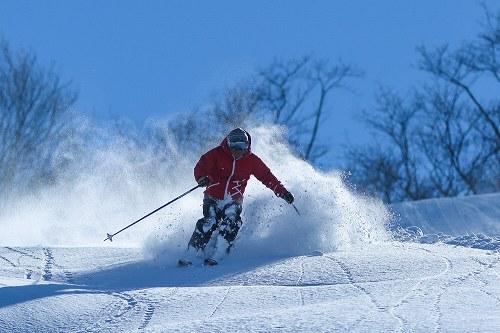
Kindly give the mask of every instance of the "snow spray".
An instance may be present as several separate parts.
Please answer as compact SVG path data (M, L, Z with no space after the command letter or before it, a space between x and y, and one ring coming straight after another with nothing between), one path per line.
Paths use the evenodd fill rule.
M179 153L176 147L172 145L161 147L165 153L160 158L153 147L142 145L131 135L125 136L119 135L111 128L96 125L86 120L81 122L81 127L59 152L59 159L70 165L62 169L55 183L48 184L37 190L18 195L4 203L0 210L0 245L19 246L95 246L140 247L149 234L157 232L156 228L161 228L176 221L176 217L191 207L192 214L184 214L185 220L193 220L197 215L199 199L195 196L188 196L168 210L162 211L133 228L133 232L125 232L112 244L103 244L102 240L109 231L119 229L191 187L196 185L189 170L196 161L188 155Z
M341 172L335 171L325 173L318 171L305 161L293 155L283 139L284 133L282 128L275 126L259 126L247 129L252 136L252 151L260 157L270 168L274 174L295 196L295 204L300 212L300 217L291 206L281 199L252 176L246 189L242 215L243 225L238 236L232 257L284 256L309 254L315 251L328 252L369 243L383 242L389 240L386 227L391 215L381 201L355 194L345 182ZM194 218L186 220L186 216L192 216L192 206L183 211L179 211L178 220L169 228L165 227L150 235L145 243L145 251L163 261L173 261L186 250L187 242L194 227L195 221L202 216L201 206L202 194L197 194L199 202Z
M81 130L88 136L90 131L98 144L76 152L62 149L60 155L73 162L55 182L34 192L20 196L4 205L0 215L0 244L11 246L98 246L135 247L142 246L147 257L161 257L165 260L174 260L185 251L196 221L202 216L202 189L194 192L123 233L113 243L101 241L108 231L119 229L196 184L193 178L193 168L200 155L181 151L173 144L166 145L161 160L152 147L139 145L132 139L110 134L109 130L90 126ZM373 242L383 242L389 238L385 228L390 214L380 201L355 194L347 185L339 171L323 172L317 171L308 163L293 155L285 143L283 129L276 126L255 126L247 128L252 136L252 149L295 196L295 204L302 215L297 215L293 208L252 177L248 184L243 205L243 226L237 239L234 253L234 257L307 254L313 251L327 252ZM76 135L74 145L83 145Z

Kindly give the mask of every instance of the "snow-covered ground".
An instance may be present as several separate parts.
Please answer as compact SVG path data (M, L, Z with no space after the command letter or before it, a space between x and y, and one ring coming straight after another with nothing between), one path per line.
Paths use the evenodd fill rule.
M92 247L81 248L65 247L12 247L7 245L0 248L0 332L500 332L500 253L496 250L475 249L455 245L392 241L387 240L324 253L319 251L301 255L279 255L247 257L240 255L226 258L218 267L205 267L198 263L188 268L175 268L175 262L165 262L156 257L147 257L143 248ZM428 201L411 205L414 213L421 207L426 213ZM488 229L494 220L499 215L489 217ZM437 233L440 225L434 225L432 231ZM459 223L455 219L442 226ZM425 228L431 222L427 221L419 227ZM479 202L481 197L470 199Z
M417 202L409 202L398 204L392 207L396 217L391 227L394 237L399 240L423 243L444 243L452 245L458 245L487 250L500 250L500 193L495 193L457 198L448 198L425 200Z
M151 170L144 171L145 152L133 151L130 157L121 151L97 155L96 160L104 163L76 170L68 181L4 204L0 212L0 332L348 332L500 332L500 194L454 199L431 200L394 206L392 215L379 201L354 194L338 173L320 173L290 153L284 145L275 144L274 131L254 129L255 150L295 195L300 215L256 181L249 182L244 206L244 221L234 251L216 267L204 267L197 261L193 267L178 268L175 261L184 254L187 241L201 212L201 191L195 192L114 238L114 243L102 242L107 232L113 232L193 186L191 177L170 178L159 184L164 174L190 175L193 162L176 155L169 170L161 170L160 178L151 178Z
M241 261L229 258L217 267L197 266L183 269L172 266L159 266L143 260L141 252L136 249L98 248L24 248L1 247L0 255L0 331L5 332L491 332L500 332L500 255L496 252L440 244L436 245L395 242L329 253L288 257L272 257Z
M500 193L494 193L465 197L432 199L415 202L405 202L394 206L393 208L400 216L400 224L405 227L414 226L419 226L425 234L436 233L444 233L453 236L458 236L468 234L500 235Z

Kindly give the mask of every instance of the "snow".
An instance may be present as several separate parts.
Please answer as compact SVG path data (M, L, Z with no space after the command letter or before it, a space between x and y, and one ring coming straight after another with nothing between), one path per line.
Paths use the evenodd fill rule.
M392 207L396 217L391 227L395 239L425 243L444 243L488 250L500 250L500 193L494 193L458 198L448 198L425 200L417 202L409 202L398 204Z
M454 236L458 236L468 234L500 235L500 225L499 221L500 213L500 193L494 193L465 197L432 199L415 202L406 202L399 204L393 206L393 210L400 216L401 225L405 227L414 226L419 226L425 234L440 232Z
M59 184L4 206L0 216L0 332L460 332L500 332L500 194L450 199L438 199L387 207L377 200L355 194L345 185L341 173L320 173L288 152L286 147L275 142L269 131L257 128L252 130L256 151L295 195L300 215L256 181L250 182L244 205L243 225L233 253L214 267L205 267L197 260L192 267L176 268L176 260L185 253L186 243L201 212L201 192L195 192L114 238L113 243L103 241L107 232L113 232L182 193L193 185L182 177L167 180L169 185L156 186L138 175L137 167L120 153L113 152L114 159L98 158L107 164L72 177L75 183ZM191 174L192 160L180 159L171 170L178 174ZM108 182L99 181L98 173L113 178Z
M177 268L174 261L167 262L160 253L151 257L151 248L89 247L13 247L6 245L0 248L0 332L387 332L500 332L500 254L498 249L488 250L469 248L467 243L451 245L441 243L425 244L412 240L396 241L388 240L369 242L331 251L316 250L298 255L273 254L272 246L267 256L261 248L255 256L239 252L224 259L219 266L207 267L196 261L193 267ZM399 224L418 227L432 226L432 232L449 231L450 224L467 232L467 226L457 226L462 220L433 225L429 213L426 220L405 220L401 210ZM486 204L493 196L479 196L456 200L471 207L471 202ZM420 216L427 212L428 202L412 203L412 213L422 209ZM444 203L431 202L440 207L458 207L447 198ZM487 228L499 218L489 214ZM475 222L475 231L485 231ZM262 239L263 246L269 246L267 239Z
M366 247L311 256L277 257L243 260L229 258L217 267L194 266L187 268L160 266L144 260L139 249L97 248L1 248L0 255L3 259L0 268L0 327L2 332L260 332L405 332L463 332L467 331L498 332L500 328L500 310L499 255L495 252L444 245L390 242ZM23 278L26 267L38 273L31 281ZM52 276L44 280L42 276L47 269Z

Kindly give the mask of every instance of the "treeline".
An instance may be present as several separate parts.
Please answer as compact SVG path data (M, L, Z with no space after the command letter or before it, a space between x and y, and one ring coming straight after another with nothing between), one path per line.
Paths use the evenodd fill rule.
M360 191L376 195L389 202L500 191L500 102L497 95L489 99L475 91L500 91L500 12L494 13L485 8L482 30L475 40L465 42L455 50L445 46L430 50L422 46L418 48L419 68L429 74L429 82L402 95L397 91L384 87L377 93L375 106L363 112L363 118L368 128L375 133L371 145L351 145L344 148L345 170L351 174L349 180ZM174 146L183 151L202 152L233 127L264 123L282 125L286 130L288 142L298 156L315 164L328 157L330 146L319 140L319 133L326 130L326 118L335 116L335 106L330 96L338 89L349 91L364 74L352 64L318 59L308 56L299 59L276 60L244 81L228 89L208 106L183 114L164 124L157 123L142 130L131 129L123 120L114 121L113 133L129 144L154 150L159 160L169 158ZM62 82L54 70L41 67L32 51L14 52L3 39L0 46L0 192L15 188L31 188L54 181L75 157L66 154L96 147L89 142L96 139L74 140L73 136L81 128L71 110L78 97L70 82Z
M77 95L70 83L61 82L58 74L51 68L44 68L39 65L36 57L33 52L23 51L15 52L4 39L0 39L0 195L12 190L39 186L41 182L52 181L57 171L54 156L60 145L65 139L66 134L71 130L71 122L69 116L70 109L77 99Z
M423 46L417 48L419 69L429 75L429 82L402 95L390 89L381 88L377 96L377 105L363 114L366 124L375 133L375 143L367 146L351 146L346 149L346 167L352 174L351 181L365 191L376 194L387 202L392 202L493 192L500 191L500 11L495 14L485 8L485 14L482 20L482 30L476 39L464 43L455 50L446 45L430 50ZM479 91L489 91L493 98L482 97Z

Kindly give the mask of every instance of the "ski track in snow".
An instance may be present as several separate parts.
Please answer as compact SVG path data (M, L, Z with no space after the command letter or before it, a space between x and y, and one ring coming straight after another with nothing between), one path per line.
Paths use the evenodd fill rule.
M208 319L212 318L222 305L226 300L228 296L231 289L231 286L230 286L226 289L225 293L220 301L215 307L207 319Z
M143 319L138 329L140 330L144 330L147 326L151 320L154 314L156 307L152 303L148 303L146 304L147 306L144 315Z
M397 303L390 307L389 311L405 325L407 321L403 316L399 315L395 312L398 308L407 303L410 298L414 297L421 297L425 298L425 296L433 298L431 311L434 323L432 332L437 333L442 332L443 328L443 318L442 301L448 290L456 284L463 283L467 280L473 278L480 282L482 285L478 290L489 297L495 299L497 303L500 303L500 297L499 297L484 289L488 285L487 281L481 278L481 275L489 269L496 273L493 268L500 262L500 255L490 263L481 262L477 257L470 258L478 264L480 269L475 269L459 276L453 277L453 271L455 266L452 260L448 257L425 248L419 247L418 249L434 256L441 258L445 264L445 268L437 274L426 276L419 279L419 280L404 297L400 299ZM429 286L425 286L432 280L436 280L445 275L451 275L438 287L440 291L432 295ZM404 331L404 325L400 325L399 329L400 333Z
M23 250L10 247L3 247L6 249L20 255L17 259L17 265L13 265L18 267L22 266L20 259L23 257L27 257L37 261L41 262L39 267L41 279L45 281L51 281L53 277L53 269L56 268L62 271L64 278L65 282L72 284L74 283L73 277L73 273L64 267L56 263L53 252L50 248L46 247L42 247L42 255L41 257L31 252L27 249L23 249Z
M17 265L18 267L22 266L21 261L20 263L21 258L26 257L30 258L37 261L41 260L41 258L31 253L10 247L6 246L4 248L19 255L17 258Z
M300 257L300 273L298 278L296 282L296 286L300 287L302 285L302 281L304 276L304 257ZM303 288L298 288L299 299L299 303L302 307L303 306L305 305L303 292L302 289Z
M375 309L379 312L387 312L387 307L381 305L369 291L358 282L355 281L354 276L349 268L346 263L339 259L335 257L328 255L321 256L336 263L342 270L350 286L364 294ZM363 315L348 329L352 330L364 320L367 318ZM399 318L395 317L395 319L399 321Z
M434 332L440 332L442 327L442 322L443 314L441 306L441 299L447 289L442 288L442 292L437 295L434 300L432 304L433 309L434 309L433 313L435 313L435 319ZM445 275L452 271L454 267L453 263L450 258L442 255L436 254L429 250L424 248L419 248L423 251L432 255L440 257L444 261L446 265L445 269L436 275L427 277L421 280L422 284L428 281ZM424 291L424 295L429 293Z
M137 330L141 331L145 330L151 321L155 313L160 306L161 301L155 300L156 296L145 290L132 293L116 292L118 291L106 293L110 296L114 297L116 300L105 307L107 314L103 324L98 325L94 330L99 330L103 329L108 330L112 328L118 329L127 324L127 321L133 321L134 317L140 318L140 322L138 323ZM178 288L174 288L172 292L167 296L163 296L168 298L172 297L178 290Z
M54 260L54 258L51 250L47 248L43 248L42 250L44 256L42 269L42 273L41 277L43 281L48 281L52 280L52 271Z
M112 318L108 318L106 322L111 322L115 319L121 320L125 315L135 308L138 302L134 297L127 293L121 292L111 292L107 294L118 299L117 306L113 307L117 310L112 314Z
M342 270L344 274L348 281L349 285L355 289L362 292L368 299L370 303L377 311L385 311L384 307L380 306L376 301L372 294L368 292L365 288L357 284L354 279L353 274L345 263L338 259L327 255L324 255L325 258L330 260L336 263ZM352 330L363 322L367 318L367 314L363 314L350 326L348 331Z
M170 299L178 292L179 288L175 287L177 288L173 288L171 293L166 295L162 295L158 301L158 296L146 290L140 291L137 294L135 298L141 303L144 304L145 308L141 323L138 328L139 331L144 331L151 321L154 315L158 310L161 306L165 298L166 299Z
M41 258L33 254L26 251L21 250L6 246L4 248L11 251L22 255L25 256L29 257L36 260L41 260Z
M120 323L125 320L128 314L140 308L144 308L144 313L141 321L138 327L138 331L143 331L148 325L151 320L156 309L158 307L157 302L151 301L147 296L147 292L140 292L141 299L140 301L128 293L115 291L109 292L102 292L116 299L116 301L107 304L100 312L109 313L103 324L101 323L95 323L83 328L76 326L69 330L75 332L84 332L107 331L110 326L119 330ZM18 255L17 261L17 265L6 257L0 255L0 259L4 261L13 267L22 267L20 260L23 257L27 257L39 263L37 268L40 272L39 279L35 280L35 284L41 281L54 282L54 269L60 270L64 278L64 283L73 284L74 280L73 273L61 265L57 264L53 252L50 248L46 247L41 248L42 256L38 256L27 249L21 249L6 246L5 249ZM1 286L9 286L2 283ZM137 305L141 302L141 306Z
M489 287L489 282L481 276L486 271L490 270L495 273L498 277L498 275L495 271L494 268L498 263L500 261L500 257L498 257L494 260L492 262L488 263L482 261L478 258L476 257L471 258L480 265L480 267L484 268L482 271L477 274L473 274L473 278L477 280L478 282L482 284L482 286L479 290L486 295L494 299L498 303L500 304L500 297L497 296L493 294L484 288Z
M139 315L141 306L138 306L139 302L135 297L125 292L110 291L103 293L113 298L114 299L109 302L101 309L100 313L103 313L98 320L85 329L85 332L98 332L119 331L123 331L122 327L127 325L127 320L129 320L132 315ZM140 324L146 326L150 319L145 324L143 320Z
M17 265L12 262L11 261L12 267L23 267L21 260L24 257L32 259L34 262L38 262L42 260L41 258L30 252L26 249L22 250L11 247L6 246L3 248L17 255L16 261ZM31 279L33 271L33 268L36 268L37 271L40 270L40 277L39 279L35 279L35 283L38 283L39 281L42 277L43 273L41 270L40 266L36 266L36 267L30 267L25 269L25 278L30 279Z
M146 291L142 291L135 297L146 306L141 322L138 328L138 330L142 331L148 326L159 306L158 302L153 299L151 294ZM176 292L177 288L176 287L170 295L170 298Z
M91 322L89 326L85 328L84 332L97 332L118 331L121 327L120 325L127 319L127 315L134 309L138 302L133 297L126 293L118 292L102 292L105 294L113 298L113 299L100 309L99 313L101 314L97 321Z
M445 268L437 274L430 275L419 278L417 282L413 286L398 302L390 306L388 310L390 314L398 320L399 324L398 331L403 333L404 328L408 326L408 322L403 316L396 313L397 309L408 302L411 297L416 295L421 290L423 286L427 281L437 279L442 276L448 273L453 267L453 265L450 259L444 256L436 254L429 250L421 247L417 248L423 251L434 256L436 256L443 260L445 264ZM439 307L439 303L434 302L433 305L434 310L436 310L432 312L437 314L437 323L439 320L442 316L441 311ZM405 248L396 243L395 246L401 249Z
M55 268L61 271L63 274L65 282L69 284L73 284L74 282L73 277L73 273L68 270L63 266L57 264L53 254L53 251L49 248L42 248L43 255L42 264L42 269L41 267L42 274L41 276L43 281L51 281L54 275L53 269Z
M436 326L434 330L435 333L441 332L443 327L442 319L443 321L442 300L448 289L455 285L463 283L472 278L481 281L481 275L487 271L488 269L492 269L500 260L499 256L493 262L489 264L482 262L476 257L470 258L477 264L479 265L479 269L475 269L466 273L450 279L445 282L441 287L441 291L436 295L435 302L435 306L438 310L437 312L438 316ZM498 302L500 301L499 297L495 296L483 288L488 284L483 280L482 285L478 290L487 296L493 298Z
M7 262L10 266L15 267L16 267L18 266L11 261L5 257L1 255L0 254L0 259L1 259Z
M372 294L364 287L360 283L362 282L356 282L352 273L348 266L344 262L337 258L328 255L324 255L324 257L335 262L342 270L350 286L362 292L368 299L373 306L379 311L386 311L386 307L380 305Z
M293 287L291 297L281 304L284 308L296 311L298 297L298 306L323 307L312 297L310 302L305 302L306 287L310 288L321 295L321 288L339 286L332 289L359 300L361 307L368 306L368 311L360 311L352 313L348 321L340 321L338 324L342 332L365 331L370 323L377 318L385 327L385 331L396 332L447 332L450 318L453 314L448 307L449 302L454 300L462 284L466 287L470 287L479 298L500 306L500 296L494 282L498 276L497 267L500 262L500 254L496 253L487 256L479 252L470 252L463 256L448 246L433 246L414 244L397 243L393 246L400 249L395 257L405 257L405 251L423 262L429 262L431 270L423 275L413 278L411 274L401 278L396 275L397 270L388 270L392 273L379 282L394 284L398 293L391 299L378 292L377 286L373 284L372 272L368 267L356 265L356 252L350 257L344 257L343 252L325 254L317 260L307 260L308 256L299 256L287 261L288 278L284 275L286 283L280 282L273 285L277 287ZM85 310L65 330L73 332L89 332L150 331L152 320L157 325L171 314L178 315L183 312L173 312L167 304L172 301L172 296L182 287L173 285L171 291L148 289L147 285L136 289L93 289L91 284L84 294L100 294L103 301L93 309ZM20 261L19 258L26 257L33 259L33 265L39 265L40 279L50 283L59 282L58 278L65 284L73 284L74 280L72 273L57 262L55 254L64 255L64 250L54 250L47 247L35 249L7 248L12 254L5 252L0 257L0 263L4 268L11 267L24 268L21 263L31 265L31 261ZM238 292L235 292L235 285L226 283L221 279L217 287L221 287L218 297L213 299L212 308L205 312L205 324L216 330L224 325L219 319L226 308L238 303ZM334 270L340 274L333 280L328 279L318 282L308 280L311 268L311 278L316 279L322 261L333 263L339 267ZM419 322L413 314L414 307L421 307L419 316L424 316L425 322ZM50 312L51 308L44 303L40 303L44 311ZM179 328L184 326L175 326L170 318L164 321ZM88 320L94 313L99 314L92 320ZM277 312L278 324L282 315ZM407 263L402 269L412 268ZM19 256L17 266L15 261L16 255ZM347 285L347 290L340 286ZM0 286L7 286L4 282Z
M435 299L434 297L433 307L436 311L435 312L437 317L435 321L435 326L433 332L436 333L441 332L443 326L442 321L443 321L442 300L443 297L446 293L448 289L452 286L454 279L448 279L443 285L439 286L440 292L436 294ZM449 258L446 258L449 264L450 269L453 269L454 266L452 262ZM425 251L431 252L430 251L425 249Z
M437 318L435 327L433 332L438 333L442 331L443 327L443 322L442 300L447 291L451 286L458 284L463 283L471 278L479 278L481 274L485 272L489 269L494 267L495 265L500 259L498 258L493 262L495 263L486 264L478 260L477 257L472 257L472 260L476 262L480 267L464 274L458 276L445 281L444 285L440 286L441 291L435 296L434 306L437 310ZM484 287L480 287L479 291L490 297L493 297L498 303L499 298L484 290ZM452 260L447 259L450 263L452 269L453 267Z

